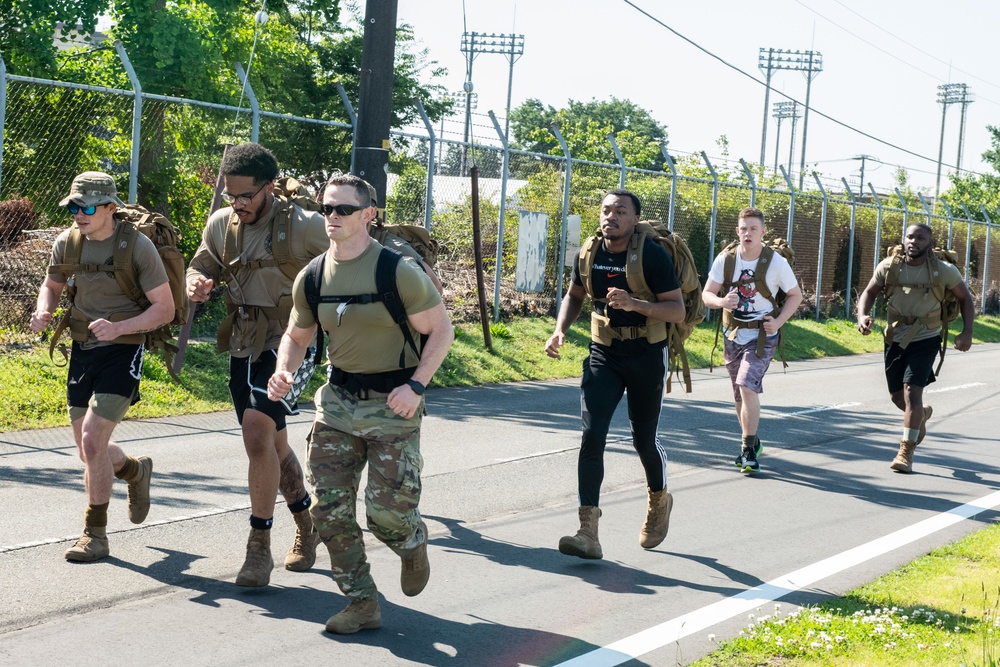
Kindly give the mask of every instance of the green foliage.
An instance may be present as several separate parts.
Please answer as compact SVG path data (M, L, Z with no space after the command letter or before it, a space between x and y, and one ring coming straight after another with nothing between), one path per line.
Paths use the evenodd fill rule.
M511 124L514 146L532 152L562 155L562 151L550 127L554 123L558 124L573 158L605 163L617 164L617 159L607 137L608 133L613 133L628 166L646 169L661 169L664 161L659 147L667 137L667 129L656 121L648 111L628 100L620 100L613 97L606 101L581 102L570 100L567 107L558 110L551 106L545 107L539 99L530 99L511 112Z
M427 172L426 168L419 164L409 161L403 168L395 184L392 192L387 198L387 219L394 224L418 224L422 226L425 212L426 200Z
M97 18L108 8L109 0L0 0L0 52L3 56L9 74L46 78L52 76L57 68L57 43L67 43L70 39L83 41L96 28ZM56 40L56 27L59 22L72 27L80 23L82 34L78 35L64 32Z

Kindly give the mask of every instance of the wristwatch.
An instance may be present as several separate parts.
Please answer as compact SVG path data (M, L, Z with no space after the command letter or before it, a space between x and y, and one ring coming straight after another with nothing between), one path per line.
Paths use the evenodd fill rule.
M405 382L412 390L417 396L423 395L425 390L425 386L418 381L410 379Z

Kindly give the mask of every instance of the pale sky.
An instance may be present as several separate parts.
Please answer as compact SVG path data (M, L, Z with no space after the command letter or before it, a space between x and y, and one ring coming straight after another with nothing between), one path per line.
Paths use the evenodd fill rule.
M967 108L962 168L983 172L982 152L991 147L987 124L1000 125L1000 73L995 72L995 33L1000 22L1000 3L995 0L818 0L700 1L630 0L653 17L649 18L624 0L416 0L399 0L398 20L409 23L436 63L448 68L447 89L460 92L465 78L465 57L460 50L462 31L524 34L524 54L514 64L512 109L531 97L558 108L570 100L626 98L647 109L668 130L671 154L706 152L718 167L723 159L716 139L725 134L729 141L729 160L756 163L760 158L765 89L658 24L655 18L725 61L762 81L765 75L757 68L760 48L819 51L824 69L813 78L810 107L879 139L929 159L913 156L844 128L810 111L808 122L807 169L823 172L826 187L844 177L857 180L860 161L850 159L864 153L888 164L866 161L865 181L891 189L895 164L908 168L912 185L933 195L942 120L937 86L946 83L967 83L975 99ZM509 66L504 54L480 54L473 63L473 79L480 114L493 109L502 123L505 112ZM807 78L801 71L775 71L772 77L771 107L785 93L803 103ZM962 104L948 106L943 155L945 165L956 165ZM765 164L774 166L777 123L769 112ZM782 122L778 160L787 167L791 123ZM803 120L799 119L793 165L799 169ZM496 137L491 128L479 126L476 135ZM444 130L461 133L460 117Z

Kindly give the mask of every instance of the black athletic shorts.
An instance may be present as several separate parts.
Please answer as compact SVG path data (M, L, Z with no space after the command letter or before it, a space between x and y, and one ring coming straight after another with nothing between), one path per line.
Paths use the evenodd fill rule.
M229 389L239 423L242 424L244 413L247 409L253 409L271 417L278 431L283 430L286 426L285 416L289 414L295 415L299 413L296 403L291 410L287 410L281 402L271 401L267 395L267 383L276 368L276 350L264 350L256 362L250 363L250 357L236 358L230 356L230 374Z
M122 396L130 399L129 405L134 404L140 400L139 389L145 347L141 344L114 344L87 349L83 349L77 341L72 346L67 379L67 401L70 408L86 409L90 406L92 397L103 394Z
M935 337L916 341L910 343L905 350L895 343L885 347L884 357L885 363L885 372L889 393L895 393L902 390L905 385L910 385L924 387L935 381L933 369L935 361L940 351L941 337Z

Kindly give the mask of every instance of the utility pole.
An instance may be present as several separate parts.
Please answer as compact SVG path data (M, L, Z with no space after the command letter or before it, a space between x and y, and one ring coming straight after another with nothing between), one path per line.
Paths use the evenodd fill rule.
M960 102L961 106L961 111L958 150L956 164L956 170L960 175L962 162L965 133L965 124L968 105L975 99L966 85L962 98Z
M385 207L390 141L390 134L394 72L394 56L397 13L397 0L367 0L364 22L363 46L357 119L358 125L354 150L354 162L356 175L366 180L375 188L383 220Z
M759 52L758 67L765 72L765 82L766 90L765 94L760 159L759 163L763 166L765 162L766 141L767 127L768 122L769 96L771 88L771 79L774 68L774 48L768 48L765 54L765 49L760 47ZM778 127L779 139L780 137L780 118Z
M800 165L799 182L799 189L803 189L804 179L808 124L808 119L810 104L811 82L815 75L822 71L823 66L821 53L809 50L804 53L807 58L808 65L802 70L806 72L807 82L807 88L803 121L803 130L802 149Z
M864 193L864 183L865 161L869 159L878 161L872 156L863 154L852 157L852 159L861 161L859 184L859 189L858 200L862 202Z

